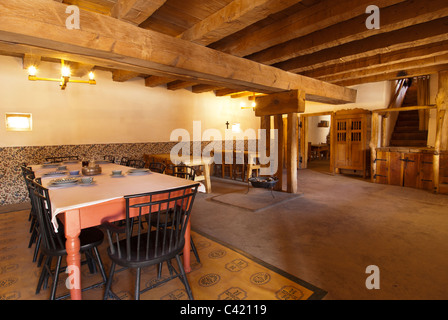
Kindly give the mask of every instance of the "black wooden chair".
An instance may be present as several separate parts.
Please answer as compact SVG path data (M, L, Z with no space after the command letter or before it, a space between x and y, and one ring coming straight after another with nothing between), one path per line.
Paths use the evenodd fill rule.
M115 156L109 155L105 155L104 158L104 160L108 161L112 163L116 162L115 161Z
M194 168L190 166L180 165L173 167L173 175L179 178L190 180L194 181L196 172ZM191 248L195 256L198 263L200 263L200 259L195 245L192 237L190 237L190 242Z
M136 168L144 168L145 166L145 161L140 159L129 159L127 163L128 168L129 167Z
M128 157L122 157L120 161L120 165L127 166L129 159Z
M173 173L172 175L177 177L185 179L194 181L195 179L196 172L194 168L190 166L182 165L178 165L173 167Z
M164 163L158 162L151 162L148 167L151 171L159 173L165 173L166 165Z
M182 282L190 299L193 297L182 263L179 256L182 252L185 242L185 232L199 184L194 185L178 188L167 191L138 194L125 196L126 208L125 225L120 227L107 221L102 224L106 229L109 242L108 254L112 262L104 298L114 297L118 298L111 290L116 265L124 267L116 272L129 268L136 268L135 293L135 299L139 300L141 294L168 281L178 277ZM167 261L170 271L170 277L160 279L152 285L140 291L140 282L141 268L152 265L160 265ZM162 219L166 219L168 210L172 213L171 217L175 227L169 227L167 223L159 223ZM175 257L179 270L174 269L170 261ZM142 228L141 223L144 219L149 223L148 228ZM134 218L139 222L137 228L133 224ZM125 236L119 240L120 234Z
M39 225L35 209L34 208L33 201L31 201L31 207L29 219L31 221L30 228L30 232L31 234L28 246L30 249L35 242L36 244L32 260L34 263L37 259L37 256L39 251L41 240L41 235L39 231ZM35 174L31 167L27 167L26 165L22 165L21 168L22 173L28 192L30 200L32 196L31 191L31 186L27 177L31 177L31 180L35 178Z
M27 176L31 190L31 196L33 203L39 222L40 232L42 236L41 250L46 259L42 269L36 290L36 294L40 293L40 290L47 287L49 277L53 276L53 282L50 296L50 300L57 300L66 298L70 295L68 294L56 298L56 292L58 281L59 273L65 272L66 268L61 266L62 258L67 255L65 244L65 237L63 231L55 232L53 224L51 220L51 204L49 195L49 191L40 184L38 179L33 180L31 176ZM82 289L83 291L103 285L107 280L103 265L98 250L98 246L101 245L104 239L104 234L100 229L93 227L94 228L83 229L80 234L80 253L86 255L86 260L82 264L87 263L91 273L96 273L98 267L101 273L102 281L98 283ZM52 271L52 259L57 258L55 269Z

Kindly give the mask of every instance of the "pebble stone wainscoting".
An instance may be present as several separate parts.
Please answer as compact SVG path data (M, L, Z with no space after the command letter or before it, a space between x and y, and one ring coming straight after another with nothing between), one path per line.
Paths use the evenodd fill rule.
M23 163L30 164L44 163L46 157L76 155L80 157L84 156L88 159L102 160L105 155L112 155L119 160L123 157L135 159L143 159L143 154L157 154L170 153L171 149L180 142L150 142L146 143L121 143L99 144L65 145L43 146L0 147L0 206L23 203L29 201L28 194L21 172L20 167ZM210 141L201 141L201 151L210 144ZM195 142L190 142L190 152L193 153ZM248 141L244 140L244 148L247 149ZM233 141L234 148L236 148L237 142ZM226 144L222 142L223 148Z

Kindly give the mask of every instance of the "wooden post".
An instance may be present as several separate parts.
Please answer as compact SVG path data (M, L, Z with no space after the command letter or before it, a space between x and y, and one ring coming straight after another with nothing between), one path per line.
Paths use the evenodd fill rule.
M301 146L302 164L301 169L306 169L308 164L308 117L305 115L301 115L301 125L302 123L301 130Z
M274 129L277 129L278 133L278 156L277 171L275 175L278 179L278 181L274 188L274 190L278 191L282 191L283 181L283 177L284 155L284 140L283 121L281 113L280 115L275 115L274 118Z
M439 192L440 175L439 170L440 172L440 153L441 135L443 123L445 112L445 110L439 110L439 108L438 107L437 115L435 146L435 148L433 158L433 170L434 192L437 193Z
M266 133L266 150L264 151L267 158L271 157L270 156L270 144L271 136L270 138L271 122L271 117L269 116L264 116L260 117L260 129L264 129ZM262 168L269 166L269 164L262 164L261 167L264 167ZM259 150L258 150L259 153L263 151Z
M371 181L375 183L376 165L376 160L375 162L376 156L376 150L378 143L378 130L379 114L375 112L372 114L372 118L371 139L370 143L371 155Z
M286 162L284 159L286 159L288 147L287 134L287 118L283 118L282 116L283 123L283 168L286 168Z
M446 141L447 129L448 126L446 116L446 111L448 103L448 71L439 72L439 77L438 84L439 88L438 93L436 99L437 113L436 126L435 149L433 159L433 168L434 190L435 194L439 192L440 175L440 151L447 150L447 141Z
M296 133L295 140L297 143L297 156L296 165L298 169L299 167L300 156L299 158L300 151L299 136L299 119L297 115L296 128Z
M296 126L298 118L297 113L288 113L287 118L287 130L288 152L286 160L287 162L287 193L297 193L297 149L296 130Z
M380 147L386 147L388 143L387 142L387 127L387 118L389 113L385 113L381 115L381 138Z

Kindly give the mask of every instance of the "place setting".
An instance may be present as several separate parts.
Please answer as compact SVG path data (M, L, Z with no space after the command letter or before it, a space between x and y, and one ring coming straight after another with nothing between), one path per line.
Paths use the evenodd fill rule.
M60 176L67 175L69 173L67 169L67 166L63 165L64 166L57 165L57 170L55 171L48 172L43 174L43 175L48 177L49 176Z
M134 168L127 171L128 176L129 175L146 175L151 173L150 169L140 168Z
M77 182L79 186L92 186L96 184L96 181L92 178L94 177L84 176L80 178L79 178Z
M122 170L112 170L112 172L110 176L113 178L121 178L126 176L122 173Z
M96 182L93 178L93 177L84 176L80 177L79 175L77 176L68 176L51 180L48 185L49 188L62 188L76 186L92 186L96 184Z
M65 178L60 178L51 180L48 185L49 188L58 188L69 187L74 186L78 184L78 178L72 177L63 177Z
M45 161L42 165L42 168L56 168L60 166L60 163L46 162Z

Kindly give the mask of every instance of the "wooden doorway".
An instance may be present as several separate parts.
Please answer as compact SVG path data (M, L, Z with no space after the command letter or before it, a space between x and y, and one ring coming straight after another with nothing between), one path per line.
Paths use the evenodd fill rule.
M334 122L334 111L325 112L302 114L300 116L300 122L299 126L300 128L299 141L300 145L299 152L299 160L298 169L307 169L309 166L309 161L311 154L310 144L310 130L313 128L310 128L310 118L320 116L329 115L330 119L328 125L330 129L329 132L328 150L329 156L328 162L329 168L328 167L329 172L333 173L334 171L333 145L331 144L333 133L334 135L334 129L332 125ZM320 156L321 152L322 151L318 151Z

